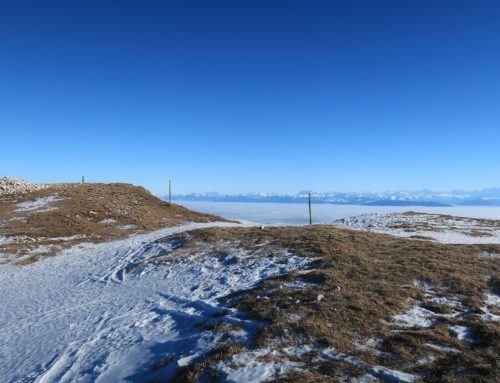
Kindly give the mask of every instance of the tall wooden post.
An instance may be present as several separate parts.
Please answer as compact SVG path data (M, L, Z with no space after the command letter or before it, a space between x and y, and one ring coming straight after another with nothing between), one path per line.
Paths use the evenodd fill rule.
M308 194L308 199L309 215L309 224L312 225L312 218L311 201L311 193Z
M169 180L169 206L171 203L171 180Z

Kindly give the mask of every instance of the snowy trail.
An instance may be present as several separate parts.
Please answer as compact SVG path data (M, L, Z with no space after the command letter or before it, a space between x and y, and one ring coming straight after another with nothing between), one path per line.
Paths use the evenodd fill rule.
M246 257L242 252L239 262L225 265L220 259L209 254L194 254L185 260L163 265L149 266L136 272L127 273L138 261L169 251L176 244L159 238L197 228L215 226L232 226L235 224L213 223L183 225L108 243L79 245L64 251L60 255L23 267L5 265L0 267L0 374L3 382L94 382L141 381L158 376L150 368L152 364L168 357L176 362L160 372L167 375L213 347L217 341L217 334L195 328L196 323L210 318L221 309L217 299L231 292L249 288L262 279L300 267L306 263L305 259L283 253L286 263L280 263L271 257ZM235 316L231 320L242 321Z

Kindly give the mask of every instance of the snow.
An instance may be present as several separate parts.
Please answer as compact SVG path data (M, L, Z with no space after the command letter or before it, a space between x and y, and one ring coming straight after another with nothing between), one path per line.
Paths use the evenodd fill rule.
M328 223L339 218L344 218L343 222L336 222L337 225L346 226L354 229L365 230L408 237L416 235L429 237L443 243L500 243L500 232L489 227L482 226L473 220L453 219L443 222L443 218L433 214L455 214L460 216L495 219L500 218L500 209L463 207L459 208L441 208L411 207L415 211L433 213L429 216L407 216L403 214L409 207L383 207L324 205L315 205L316 223ZM306 213L303 206L299 204L247 203L190 202L186 206L194 207L198 210L216 214L235 219L244 219L250 222L268 223L277 225L298 224L306 223ZM411 226L416 223L429 221L438 230L426 231L407 231L387 227L392 223L398 221L408 222ZM484 230L491 235L480 237L466 234L472 230ZM369 214L348 218L353 213L358 213L374 212ZM494 253L490 256L499 256Z
M473 341L473 332L471 328L470 327L457 325L451 326L451 324L448 328L452 336L453 336L459 340Z
M427 237L442 243L457 244L500 244L500 225L498 221L492 225L476 219L500 220L500 207L444 207L440 208L411 206L398 207L316 204L313 208L313 223L325 223L347 228L406 237L418 236ZM181 201L183 205L194 210L218 215L226 218L241 220L241 222L278 225L302 225L308 223L307 205L303 204L277 203L254 203ZM408 227L402 228L392 227L396 223L407 223ZM409 215L403 214L409 210L423 214ZM425 224L429 224L429 230L425 230ZM420 229L415 228L420 223Z
M454 318L460 315L464 308L461 302L457 300L448 298L442 295L438 294L439 287L431 281L423 280L414 280L413 284L424 292L424 302L410 300L414 304L411 308L393 317L394 322L383 322L389 325L394 325L402 327L428 328L434 325L438 318ZM421 306L426 304L425 302L432 302L447 306L451 308L448 313L437 313Z
M79 244L63 251L57 256L26 266L1 265L0 270L0 372L3 382L115 382L124 380L147 381L151 379L168 379L178 366L194 360L222 342L221 335L194 326L202 321L214 321L214 315L223 309L218 299L232 292L250 288L264 278L294 270L307 264L309 260L291 255L287 251L272 256L250 257L241 249L231 256L237 257L238 262L228 263L211 253L209 248L204 252L178 258L169 263L148 265L142 268L134 268L141 262L169 251L176 245L164 238L169 235L202 227L233 225L212 223L208 224L189 224L173 228L167 228L117 241L98 244ZM284 364L271 366L257 360L245 370L227 368L228 380L238 381L238 376L258 380L258 376L284 371L292 366ZM239 318L236 312L229 311L224 319L239 326L243 329L230 334L237 340L256 329L257 324ZM168 357L173 361L165 369L154 371L148 367Z
M390 383L394 382L395 383L412 383L416 381L416 377L414 375L395 370L390 369L380 366L372 367L372 374L376 377L380 379L385 382Z
M307 345L292 346L284 348L283 351L288 355L292 356L301 357L306 354L317 349L317 347L315 347L305 344Z
M370 338L364 343L359 342L361 341L355 340L354 339L353 343L359 351L360 350L368 350L372 348L377 346L382 343L382 339L378 339Z
M438 287L436 284L431 281L416 280L412 283L418 288L424 291L424 296L426 297L426 301L432 302L451 307L457 309L464 308L461 302L455 299L451 299L437 293ZM439 315L437 314L433 313L433 315Z
M434 293L434 292L437 287L437 286L434 282L426 280L414 280L413 282L414 286L428 293Z
M431 327L435 322L433 318L436 314L433 312L424 308L418 306L414 306L402 314L398 314L394 317L396 324L402 327Z
M51 195L51 196L39 198L33 201L29 201L17 204L17 208L16 211L23 211L27 212L38 211L48 211L57 209L50 206L51 203L57 201L62 200L56 195Z
M224 320L238 327L227 336L197 327L200 322L213 323L224 308L218 299L232 292L248 289L263 279L299 269L311 260L294 256L285 250L278 254L256 256L234 243L234 252L221 258L216 245L208 245L195 253L173 259L164 258L177 245L164 237L177 233L202 227L234 225L221 223L203 224L194 223L102 244L80 244L61 252L59 256L22 267L0 265L0 374L5 382L98 382L168 380L177 368L188 365L227 340L246 342L260 325L243 319L233 310L228 310ZM415 216L390 213L345 219L341 224L350 228L398 235L406 237L414 235L428 236L445 243L500 243L500 233L492 229L490 237L477 237L463 233L478 228L470 222L452 219L445 222L435 216ZM302 364L289 360L287 356L300 358L316 348L309 345L301 345L278 350L269 348L241 352L214 367L229 382L263 382L301 368ZM321 360L340 360L362 367L368 373L355 381L415 382L414 375L380 366L370 366L357 357L330 349L319 350ZM413 307L395 316L391 324L403 327L431 327L438 317L451 317L458 313L438 314L420 306L416 301ZM425 292L426 300L458 309L464 309L460 301L436 294L437 288L431 281L414 281L415 285ZM52 208L49 204L58 200L56 195L18 204L18 211L45 211ZM500 297L490 291L484 301L482 319L498 321L500 317L490 312L491 307L499 308ZM402 220L413 225L429 221L438 231L407 231L390 226ZM451 324L447 330L459 340L473 341L472 328ZM318 285L298 279L292 282L282 283L280 287L300 289ZM381 353L375 348L380 340L370 339L364 344L354 341L356 348ZM426 342L429 348L443 352L460 352L452 347ZM29 238L0 236L0 246ZM171 360L163 370L154 371L149 367L164 360ZM51 250L51 245L39 247L30 253L42 254ZM418 364L432 363L435 357L430 354ZM303 317L293 313L287 319L295 322ZM50 240L73 240L82 236L55 238ZM104 219L101 224L116 224L114 219ZM322 301L325 295L318 293L317 300ZM124 231L132 227L120 226Z
M297 289L300 290L309 287L315 287L319 286L319 283L313 282L307 282L300 279L298 279L293 282L289 282L280 284L280 287L283 288Z
M437 359L434 355L430 354L428 354L417 361L417 365L423 366L421 365L427 365L431 364Z
M40 238L40 240L61 241L71 241L81 239L89 237L86 235L80 234L82 235L77 235L61 237L54 237L44 238Z
M480 256L486 258L491 258L496 259L500 258L500 254L498 253L482 252L481 251Z
M28 237L26 236L0 236L0 246L3 245L8 245L14 243L22 242L28 239Z
M107 225L115 224L117 221L115 219L107 218L109 219L105 219L99 222L100 224Z
M429 299L429 301L444 305L455 308L463 308L463 307L462 303L456 300L449 299L443 296L434 296Z
M45 254L50 252L55 249L56 249L60 248L58 246L50 245L42 245L30 251L29 254L33 255L34 254Z
M125 225L117 226L118 229L124 231L130 230L136 228L137 226L133 224L127 224L129 225Z
M470 218L464 218L426 214L383 213L383 214L374 213L345 218L334 222L335 226L345 227L351 229L386 234L409 238L416 236L429 238L445 244L500 244L500 226L498 222L494 224L489 224ZM482 232L481 236L475 235Z
M491 292L489 293L487 293L486 296L485 304L489 306L494 306L498 308L500 308L500 296Z
M86 235L77 235L65 237L41 237L36 239L23 235L19 236L0 236L0 246L4 245L8 245L14 243L21 243L43 241L69 241L86 238Z
M500 321L500 316L492 313L485 307L480 308L483 312L484 313L479 315L483 320L490 321Z
M367 374L361 377L357 377L350 379L350 382L353 383L375 383L380 381L373 376L374 375Z
M304 317L301 315L296 314L292 313L294 314L287 314L286 316L286 320L291 323L296 322L302 319Z
M378 339L370 338L372 339L368 339L365 343L363 343L358 340L353 340L352 342L356 348L357 350L368 351L379 357L391 357L392 355L391 353L385 352L378 350L377 349L378 346L382 344L383 340L384 339Z
M500 296L496 294L493 291L486 294L486 298L484 302L485 306L480 308L483 312L484 313L479 315L483 320L492 321L500 321L500 316L492 313L488 310L491 306L497 310L500 310Z
M443 352L458 353L461 351L453 347L440 345L427 342L429 343L424 343L424 345L432 349Z
M267 381L273 378L282 376L291 371L299 369L302 364L297 362L293 362L284 357L281 353L266 348L247 352L240 353L232 356L229 362L220 362L215 366L216 370L224 374L226 382L235 383L259 383ZM267 357L265 361L258 359L263 357Z
M380 379L385 382L404 383L411 383L416 382L416 376L405 372L394 370L381 366L371 366L363 361L359 358L338 352L335 348L327 348L322 351L321 356L321 360L339 360L344 361L365 369L369 374L364 376L365 381L369 382L371 377L374 377Z

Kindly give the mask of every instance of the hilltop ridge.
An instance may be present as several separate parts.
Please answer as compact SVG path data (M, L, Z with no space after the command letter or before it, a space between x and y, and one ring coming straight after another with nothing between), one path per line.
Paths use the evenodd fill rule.
M169 204L161 200L142 187L122 183L104 184L87 183L83 184L68 184L38 185L19 180L7 179L6 193L0 196L0 263L12 260L26 262L31 262L42 256L52 255L64 248L83 242L100 242L177 225L187 222L202 222L224 221L224 219L213 215L197 213L176 204Z

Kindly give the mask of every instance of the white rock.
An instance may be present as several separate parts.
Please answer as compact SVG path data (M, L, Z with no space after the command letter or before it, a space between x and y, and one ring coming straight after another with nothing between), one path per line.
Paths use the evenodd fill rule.
M29 182L20 179L16 179L8 177L0 178L0 196L16 194L20 194L33 191L44 189L48 187L48 185L38 184L33 184Z

